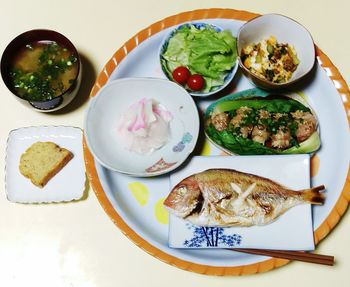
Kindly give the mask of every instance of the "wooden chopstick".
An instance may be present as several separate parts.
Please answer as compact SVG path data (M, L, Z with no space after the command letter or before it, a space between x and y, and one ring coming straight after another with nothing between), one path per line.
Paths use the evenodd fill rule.
M324 255L311 253L300 251L295 251L273 250L253 249L239 248L234 248L229 250L251 254L260 255L279 258L291 260L300 261L311 263L326 265L333 266L334 264L334 256Z

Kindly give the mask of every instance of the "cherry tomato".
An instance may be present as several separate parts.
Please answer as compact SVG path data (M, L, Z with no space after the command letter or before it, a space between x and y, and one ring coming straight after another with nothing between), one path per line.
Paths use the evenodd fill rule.
M203 89L204 85L205 82L203 77L201 75L197 74L192 74L188 79L187 84L190 89L194 91L199 91Z
M172 73L173 79L177 82L182 85L186 84L186 83L190 76L190 72L187 68L183 66L178 66Z

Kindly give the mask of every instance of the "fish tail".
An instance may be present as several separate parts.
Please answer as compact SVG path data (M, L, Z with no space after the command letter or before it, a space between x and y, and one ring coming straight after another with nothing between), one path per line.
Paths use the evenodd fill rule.
M324 204L325 199L324 194L323 194L319 192L325 189L325 185L321 185L310 189L300 190L303 200L312 204L320 205Z

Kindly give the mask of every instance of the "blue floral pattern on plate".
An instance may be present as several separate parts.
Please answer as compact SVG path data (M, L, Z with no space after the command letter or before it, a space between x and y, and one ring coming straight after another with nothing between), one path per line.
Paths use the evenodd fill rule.
M182 152L184 150L185 146L185 144L190 143L192 141L193 137L189 132L186 132L183 136L181 141L174 146L173 148L173 152Z
M190 224L187 224L188 228L193 230L193 236L190 240L185 240L183 244L185 248L186 247L190 248L209 247L215 247L222 246L231 247L236 247L240 245L242 241L242 236L238 234L231 234L229 235L225 234L225 228L213 227L202 227L194 226Z

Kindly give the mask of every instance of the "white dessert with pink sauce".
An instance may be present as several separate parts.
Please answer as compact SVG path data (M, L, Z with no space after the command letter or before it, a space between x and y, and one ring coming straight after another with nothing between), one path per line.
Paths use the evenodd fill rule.
M154 99L144 98L129 106L118 122L117 130L119 138L125 148L133 152L144 155L150 154L156 150L164 146L168 141L170 137L170 128L169 124L172 119L172 114L167 109Z

